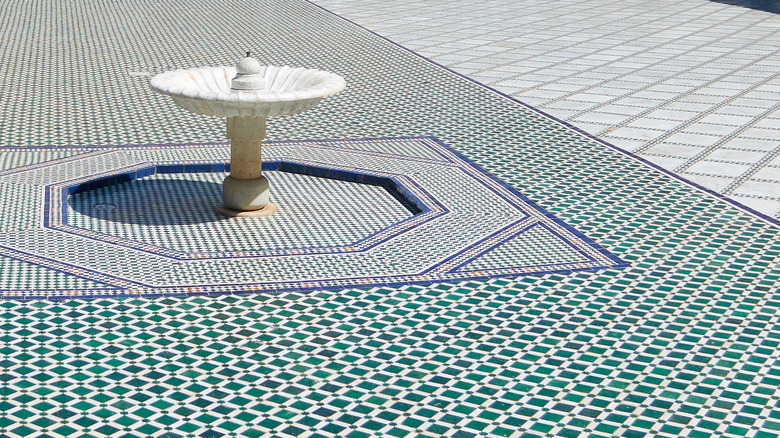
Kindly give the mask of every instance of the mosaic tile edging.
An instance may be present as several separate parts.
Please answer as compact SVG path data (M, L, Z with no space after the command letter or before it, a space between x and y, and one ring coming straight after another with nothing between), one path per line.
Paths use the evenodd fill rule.
M535 227L539 227L543 228L552 234L556 236L563 242L587 259L594 261L592 257L585 253L575 246L554 230L542 223L537 222L523 227L520 232L511 234L507 237L484 250L472 258L464 260L459 260L457 265L451 268L447 273L454 273L459 272L463 273L479 271L481 270L479 269L465 269L471 264L477 261L483 256L498 248L502 245L518 237L524 233ZM448 261L456 257L452 257L445 260ZM521 223L520 221L513 226ZM481 269L482 270L490 270L488 269Z
M449 256L423 272L412 275L393 275L382 277L353 277L346 283L337 279L333 280L277 282L272 284L282 287L262 288L252 284L223 284L188 286L153 286L129 280L110 278L109 285L131 287L125 294L104 295L94 292L113 291L118 289L90 289L88 294L75 294L82 291L73 291L67 296L24 295L25 292L41 292L37 291L7 291L5 298L18 299L70 299L74 298L163 297L199 295L215 295L254 292L270 292L275 293L306 290L329 290L351 288L362 288L380 286L399 287L413 285L428 285L451 281L484 280L493 278L595 270L607 268L622 268L630 265L600 246L575 229L542 208L510 186L482 169L452 148L432 137L392 137L394 138L336 139L272 142L297 144L334 142L339 143L406 140L428 141L441 148L463 162L469 170L497 185L522 201L524 206L532 209L580 241L584 246L613 264L582 267L581 263L576 265L571 262L560 264L558 269L539 269L535 266L525 267L523 272L501 272L485 273L491 269L475 271L472 275L430 276L429 272L454 258ZM532 222L532 217L526 217L510 225L517 226L527 221L531 222L531 226L526 225L522 231L510 234L502 240L490 242L490 248L496 248L513 239L526 230L541 222ZM132 148L162 148L166 146L211 147L222 144L209 143L201 145L137 145ZM182 172L185 165L191 165L190 169L206 169L204 163L176 163L172 166L181 166ZM463 256L473 250L480 241L462 249L456 256ZM483 255L487 251L480 251L474 256L466 256L466 263L470 263ZM567 237L554 233L558 238L570 246L576 248ZM217 286L229 287L230 290L210 291L205 289ZM110 171L100 175L112 174L116 179L118 174L128 175L128 173ZM84 268L76 268L81 272L91 272L101 275L105 274ZM74 186L72 180L57 191L68 192L67 184ZM578 249L579 253L592 261L597 260ZM36 164L41 167L48 167L52 163L48 161ZM147 293L150 288L171 292ZM148 167L148 163L138 164L137 169ZM72 275L73 270L60 271ZM93 176L81 180L94 180ZM456 272L461 263L451 271ZM500 271L503 267L491 271ZM507 202L514 203L502 197Z
M131 248L135 250L180 260L281 256L288 255L340 253L365 251L394 237L410 228L418 226L450 211L434 199L413 181L403 175L387 174L363 174L346 170L318 167L281 160L263 161L263 171L279 171L384 187L397 201L413 214L413 216L362 238L347 245L339 246L272 249L189 253L184 251L171 249L70 225L67 220L67 210L68 196L107 186L131 181L156 174L226 172L230 170L230 163L197 162L178 164L148 164L113 170L94 177L85 177L46 186L45 194L44 227L76 235ZM414 192L407 188L412 187Z
M376 32L309 0L303 0L311 5L323 11L349 23L415 56L444 70L449 73L488 90L539 114L544 117L561 124L592 140L630 157L655 170L663 173L708 194L726 202L774 225L780 227L780 219L776 219L764 213L760 212L733 199L685 178L629 151L620 148L602 139L597 137L570 123L560 119L490 86L482 83L418 53Z
M579 231L543 208L526 196L506 183L484 170L475 163L459 152L433 137L426 137L430 140L438 144L463 161L470 164L472 169L479 172L516 196L521 199L528 205L544 215L555 223L559 225L579 238L615 263L615 267L627 267L629 264L596 243ZM510 237L496 245L499 246L514 237ZM494 277L484 277L488 279Z

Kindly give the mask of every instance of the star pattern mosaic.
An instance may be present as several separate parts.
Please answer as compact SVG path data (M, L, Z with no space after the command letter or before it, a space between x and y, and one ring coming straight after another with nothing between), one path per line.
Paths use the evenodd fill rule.
M269 121L270 140L344 139L434 137L593 242L628 263L626 267L410 284L216 295L194 287L187 297L1 300L0 437L495 437L777 437L780 433L780 336L777 293L780 280L780 235L777 222L744 209L440 67L304 1L239 2L246 14L234 16L235 5L227 2L134 0L118 3L79 0L0 3L0 148L3 205L0 237L18 239L1 245L0 272L4 287L20 290L48 276L43 294L66 290L83 295L134 288L127 280L96 269L85 279L83 269L106 263L140 277L146 268L126 261L127 247L107 244L97 253L87 237L75 247L82 260L44 258L37 254L62 250L53 228L43 228L45 188L158 162L225 163L208 148L169 146L223 142L223 121L189 115L146 88L149 74L167 69L232 63L249 48L264 62L318 67L344 75L348 88L304 115ZM452 260L447 269L454 272L490 269L506 262L545 264L548 260L512 238L507 245L473 261ZM577 257L544 223L523 230L556 252ZM215 270L164 271L166 281L180 282ZM228 258L235 278L257 275L252 266ZM387 153L381 143L355 142L378 154ZM436 158L407 141L419 160ZM148 145L130 150L119 145Z

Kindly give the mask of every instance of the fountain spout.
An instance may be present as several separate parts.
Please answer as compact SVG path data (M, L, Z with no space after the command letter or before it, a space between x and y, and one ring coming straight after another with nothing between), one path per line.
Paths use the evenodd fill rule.
M261 72L262 68L259 62L250 56L251 52L246 52L247 56L239 61L236 67L236 75L231 82L231 89L241 91L259 91L265 89L265 81Z

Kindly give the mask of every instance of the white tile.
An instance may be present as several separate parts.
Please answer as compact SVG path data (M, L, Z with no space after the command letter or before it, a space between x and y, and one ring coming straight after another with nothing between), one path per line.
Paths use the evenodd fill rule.
M574 118L574 121L579 122L595 123L599 124L608 125L615 125L619 124L623 122L629 118L629 116L619 115L606 113L596 112L590 112Z
M760 90L755 90L744 94L744 97L750 99L756 99L767 100L776 102L780 101L780 93L771 92Z
M435 57L435 61L441 64L447 65L461 62L466 61L473 59L473 57L469 55L455 54L444 54Z
M632 94L632 98L633 97L662 100L668 100L677 97L677 93L657 91L644 90L644 91L637 92Z
M764 167L754 174L752 177L753 180L765 180L774 181L780 184L780 168L776 167Z
M580 114L580 111L575 110L559 109L550 109L543 106L536 106L541 110L546 113L558 119L563 120L570 121L570 119Z
M585 93L578 93L568 97L567 100L580 101L585 102L600 103L608 101L614 99L614 96L609 96L597 94Z
M641 154L641 157L667 170L673 171L677 167L681 165L686 162L685 158L674 157L670 156L660 156L648 154Z
M686 173L693 173L711 175L726 177L739 177L749 170L751 166L742 164L727 163L703 160L695 163L687 169Z
M766 157L766 153L760 152L749 151L729 149L720 148L707 155L705 158L709 160L713 160L735 162L753 164L757 163Z
M557 80L556 83L563 83L568 84L588 86L592 86L600 83L601 81L594 79L590 79L579 77L572 77L570 78L565 78Z
M673 97L676 97L689 91L695 88L694 86L675 85L664 82L653 86L647 89L650 91L668 92L673 93Z
M751 107L756 108L760 108L764 110L768 109L774 106L778 102L772 100L740 97L730 102L733 105Z
M713 88L735 90L742 91L752 86L752 84L740 82L735 82L724 80L713 83L710 87Z
M622 82L627 82L633 84L633 87L636 89L640 88L645 85L657 83L659 79L656 77L652 77L642 74L633 73L626 75L622 76L618 79Z
M752 127L742 131L741 135L745 137L751 137L768 140L780 140L780 129L772 129Z
M659 143L648 149L645 153L663 156L667 156L689 158L693 157L701 153L706 148L702 147L665 143Z
M642 2L612 2L605 0L562 0L553 4L519 0L490 0L477 6L460 0L441 2L412 1L387 3L374 0L315 0L332 6L348 15L358 9L364 22L357 21L425 54L426 47L435 59L444 55L462 60L449 62L459 70L562 119L569 120L588 131L601 133L604 139L626 150L644 150L648 141L660 141L645 152L665 168L679 168L714 144L721 146L707 155L707 160L759 165L762 157L780 147L780 116L773 119L762 114L780 102L780 78L772 78L780 69L780 16L732 5L691 0L663 3L663 7L646 8ZM726 186L733 179L699 176L697 180L711 188ZM774 175L774 168L754 169L756 175ZM731 140L737 129L746 130ZM612 129L631 120L625 127Z
M709 146L716 143L720 138L716 136L690 133L674 133L666 140L671 143L679 143L700 146Z
M606 129L610 126L606 124L594 123L590 123L581 121L574 118L567 121L572 124L578 128L594 136L598 136Z
M750 180L737 187L734 191L734 195L741 195L764 196L780 200L780 183L774 183Z
M664 119L676 121L686 121L691 119L697 116L698 112L688 111L675 110L663 108L654 110L646 114L647 117L658 119Z
M621 88L615 88L611 82L609 87L604 86L600 87L596 87L592 88L587 91L588 94L594 94L610 96L624 96L629 94L632 90Z
M681 86L687 88L694 88L701 85L701 81L697 80L689 79L682 77L674 77L664 81L663 84L674 85Z
M727 98L739 95L741 91L735 90L727 89L711 87L705 87L697 90L696 93L697 96L702 96L711 97L713 102L716 101L721 101Z
M542 84L541 82L535 81L520 80L514 79L506 80L495 82L495 85L500 86L512 87L521 88L529 88L538 86Z
M636 115L647 110L640 107L621 105L615 104L607 104L599 107L599 112L621 115L630 115L628 116Z
M700 122L705 123L712 124L725 125L740 126L749 122L755 118L749 116L739 115L717 114L710 114L700 119Z
M580 73L580 77L592 79L596 79L600 82L602 82L615 79L615 78L620 77L618 73L599 72L591 70L592 71L587 71L581 74Z
M614 138L608 137L602 134L600 137L601 138L615 146L621 149L631 152L635 151L645 146L646 142L641 140L618 138Z
M767 83L769 84L764 84L760 86L756 87L755 91L767 91L776 93L780 93L780 83Z
M519 93L511 96L533 107L539 107L544 105L550 102L550 99L542 98L543 97L525 96L521 94L523 93Z
M706 103L684 102L680 101L675 101L664 106L664 109L671 110L676 110L692 112L699 113L708 112L716 107L712 104Z
M685 173L681 173L680 176L705 187L717 192L721 191L730 185L735 179L735 178L707 175Z
M545 105L545 108L573 110L583 111L591 108L597 105L595 103L587 102L564 100Z
M655 130L642 128L622 127L609 133L609 137L614 137L648 141L662 136L666 133L661 130Z
M724 143L721 146L725 148L770 151L780 147L780 139L774 141L740 137L737 137Z
M741 196L736 193L732 196L734 200L761 213L765 214L771 217L776 217L780 212L780 200L766 199L745 196Z
M451 66L452 70L463 75L468 76L478 73L482 70L478 69L471 69L454 66Z
M765 118L752 125L757 128L761 128L774 129L778 133L777 136L780 140L780 119L774 118Z
M587 87L583 85L567 84L563 83L559 83L555 82L557 83L552 83L544 85L539 87L539 89L557 91L563 91L568 93L575 92Z
M634 106L638 107L647 108L655 108L663 104L665 102L658 100L646 99L634 97L628 96L630 97L625 97L616 99L611 103L622 105Z
M675 129L681 126L681 122L674 120L668 120L658 119L646 117L642 117L628 124L629 127L647 128L666 131L670 131Z
M528 72L534 70L533 68L527 66L517 65L501 65L493 67L493 70L510 72L519 74Z
M719 104L723 102L725 98L718 96L706 94L700 94L697 90L697 92L684 96L676 100L676 102L684 102L710 104Z
M489 84L491 88L508 95L514 97L518 94L528 89L524 88L512 87L507 86L503 86L495 84Z
M696 134L703 134L717 136L724 136L733 132L739 128L739 126L712 124L697 122L687 126L682 132Z
M564 92L558 92L549 90L533 89L519 93L518 96L523 97L531 97L541 99L550 100L557 99L568 94Z
M490 68L492 69L485 69L474 75L473 77L482 77L496 79L504 79L515 76L516 73L504 71L497 70Z

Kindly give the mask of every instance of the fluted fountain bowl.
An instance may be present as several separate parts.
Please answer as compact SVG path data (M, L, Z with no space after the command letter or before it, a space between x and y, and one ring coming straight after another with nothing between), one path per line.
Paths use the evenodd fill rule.
M151 88L160 93L171 96L176 104L186 110L203 115L226 117L226 133L231 142L230 151L231 156L230 175L225 178L223 185L223 204L215 208L216 212L226 217L263 217L273 214L277 208L270 200L268 180L262 175L262 161L261 146L266 134L266 120L269 116L298 114L312 108L324 97L337 93L345 88L345 80L339 75L314 69L268 66L263 66L247 52L245 57L238 62L235 67L207 67L167 72L153 77L150 82Z
M339 92L345 88L345 80L339 75L315 69L269 66L259 66L265 85L263 89L246 91L231 89L231 81L236 75L237 71L236 67L219 66L171 71L157 75L149 82L152 89L162 94L171 96L177 105L189 111L203 115L227 117L264 117L297 114L313 108L322 98Z

